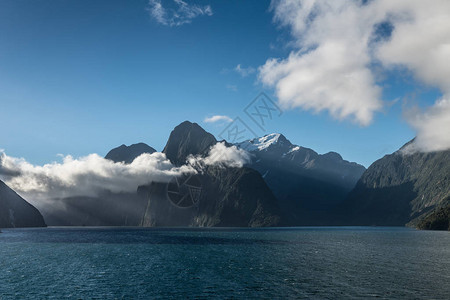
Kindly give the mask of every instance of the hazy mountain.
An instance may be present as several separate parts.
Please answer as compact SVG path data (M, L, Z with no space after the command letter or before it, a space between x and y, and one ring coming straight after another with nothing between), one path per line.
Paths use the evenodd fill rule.
M331 152L321 155L311 149L294 145L281 134L274 133L237 144L237 146L247 150L253 155L253 160L247 165L260 173L276 197L283 214L291 225L322 225L329 224L334 217L332 212L335 207L342 202L365 170L363 166L356 163L345 161L337 152Z
M105 190L102 194L97 197L87 197L81 196L64 198L55 200L51 207L45 207L42 211L48 224L54 226L140 226L146 207L146 201L136 193L115 193ZM139 143L128 146L122 145L109 151L105 158L117 162L122 162L129 164L137 157L144 153L153 153L157 150L143 143Z
M139 143L128 146L124 145L124 144L120 146L109 151L105 158L111 160L115 162L124 162L128 164L132 162L135 158L144 153L153 154L156 150L144 143Z
M147 226L273 226L280 224L279 210L274 196L258 172L248 168L213 167L209 166L201 174L185 178L174 178L170 184L154 183L139 189L140 194L145 196L149 200L142 225ZM188 155L206 155L210 147L217 143L213 135L205 131L197 124L186 121L177 126L171 133L163 152L177 166L184 164Z
M450 204L450 150L437 152L408 154L405 149L409 143L391 155L387 155L373 163L366 171L348 197L341 211L350 213L344 222L361 225L407 225L415 226L421 223L423 228L427 222L432 223L433 219L442 217L447 210L447 223L448 221L448 208Z
M48 225L53 226L140 226L146 206L146 201L136 193L112 193L105 190L102 194L97 197L88 197L82 196L59 199L54 200L51 206L44 207L42 212Z
M45 227L46 225L42 216L38 210L18 195L18 194L8 187L5 183L0 180L0 227L6 228L11 227Z

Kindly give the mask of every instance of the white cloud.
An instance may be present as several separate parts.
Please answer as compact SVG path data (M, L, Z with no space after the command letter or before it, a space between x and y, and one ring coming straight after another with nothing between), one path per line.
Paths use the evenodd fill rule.
M350 1L338 0L308 0L302 1L286 0L284 1L272 1L271 7L274 12L274 20L283 26L288 26L291 31L296 49L292 51L288 57L283 59L268 59L264 65L259 68L259 79L267 86L274 87L281 106L288 109L299 108L316 112L327 111L335 118L339 120L349 119L363 126L370 124L375 113L383 108L384 103L381 99L382 88L376 82L376 75L372 68L373 64L381 64L384 68L399 67L409 70L418 80L441 89L445 99L449 99L450 87L450 65L446 62L450 56L450 0L395 0ZM444 99L435 104L442 112L438 114L433 108L412 119L411 123L417 130L417 143L421 140L432 144L446 145L448 132L437 130L440 134L429 132L430 128L426 124L432 123L441 128L449 128L448 119L445 115L448 111L442 108ZM391 23L393 30L389 38L377 36L376 27L385 22ZM441 147L450 148L450 144ZM417 120L429 120L423 122Z
M170 26L179 26L185 24L191 23L194 18L204 15L208 16L212 16L213 12L210 5L201 6L193 4L189 4L181 0L173 0L174 5L175 3L175 8L171 8L163 7L161 0L149 0L149 10L152 17L159 23L163 25Z
M241 66L241 64L239 64L233 69L243 77L246 77L256 72L256 69L252 67L248 67L246 68Z
M208 117L204 119L204 122L207 123L213 123L220 122L222 122L220 121L229 123L233 121L234 120L225 115L213 115L215 116Z
M370 124L373 118L373 114L382 108L381 93L381 88L376 85L374 77L369 68L371 60L368 46L370 39L373 25L375 21L368 11L363 9L359 1L277 1L272 3L272 7L275 13L275 19L282 24L290 26L298 48L285 59L269 59L259 70L259 78L266 85L275 87L277 96L280 104L284 109L300 108L317 112L325 110L338 120L350 119L359 124L364 125Z
M168 182L175 176L179 176L183 174L194 174L206 166L213 166L242 167L250 158L248 153L234 146L228 147L223 143L216 143L210 150L206 157L196 156L190 156L186 164L180 167L173 166L163 153L157 152L151 154L145 153L136 158L131 164L117 163L102 157L97 154L92 154L76 159L71 156L63 156L61 162L55 162L41 166L32 164L21 158L10 157L3 152L0 153L0 178L10 187L26 199L41 207L56 200L69 197L80 196L97 197L106 191L117 193L126 192L135 193L138 187L153 182Z
M450 58L450 1L444 0L422 1L405 1L391 1L385 3L391 14L390 19L395 19L395 28L390 39L381 45L375 52L377 58L388 68L400 67L408 69L417 79L431 86L439 88L443 95L433 106L423 111L416 109L406 113L407 120L418 133L414 143L408 148L420 151L433 151L450 149L450 66L448 62Z
M450 99L440 99L434 106L423 112L418 109L409 110L406 114L410 123L417 131L417 136L413 143L407 146L404 150L408 153L419 151L425 152L445 150L450 148Z
M2 152L0 156L0 175L7 185L27 199L41 201L74 196L97 196L103 191L108 190L112 192L136 192L137 187L154 181L165 182L183 173L193 173L197 172L190 166L174 167L163 153L143 154L135 159L131 164L115 163L96 154L92 154L76 159L70 156L64 156L62 162L55 162L41 166L31 164L22 158L11 157Z
M200 169L204 166L217 166L236 167L240 168L246 163L250 161L250 154L246 151L235 146L227 147L224 142L220 142L212 146L208 154L209 155L205 157L197 156L192 156L192 155L188 157L188 164Z

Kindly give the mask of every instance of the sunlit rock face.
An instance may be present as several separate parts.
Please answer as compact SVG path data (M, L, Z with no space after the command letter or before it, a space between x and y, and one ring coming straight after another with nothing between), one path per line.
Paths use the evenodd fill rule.
M0 181L0 228L19 227L45 227L46 225L42 216L38 210L26 201L6 185L4 182Z

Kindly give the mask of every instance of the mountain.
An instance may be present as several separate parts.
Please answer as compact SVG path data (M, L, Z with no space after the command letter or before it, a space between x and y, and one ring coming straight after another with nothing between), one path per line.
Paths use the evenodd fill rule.
M334 209L345 199L348 193L355 185L357 181L366 169L361 165L343 160L337 152L331 152L321 155L311 149L292 144L283 134L274 133L236 144L239 147L248 151L253 155L253 159L247 166L256 170L260 173L278 200L283 215L291 225L327 225L332 223Z
M148 199L147 208L142 222L142 226L211 226L248 227L275 226L280 224L279 210L276 199L258 172L248 168L235 168L220 166L209 166L196 175L173 179L170 183L154 183L139 188L139 193ZM172 132L163 151L171 162L178 166L185 164L188 155L206 155L211 147L217 142L214 136L204 130L197 124L186 121L177 126Z
M135 158L144 153L153 154L156 150L144 143L139 143L128 146L124 145L124 144L120 146L109 151L105 158L111 160L115 162L123 162L129 165Z
M210 147L217 143L215 137L211 134L207 132L196 123L192 123L188 121L185 121L174 128L170 135L163 152L172 163L177 166L185 164L187 156L191 154L193 155L204 154L208 151Z
M46 225L42 216L37 209L22 198L10 188L6 184L0 180L0 228L19 227L45 227Z
M152 182L147 185L138 187L136 193L125 193L117 194L106 191L98 197L74 197L61 199L52 206L50 211L45 211L46 218L51 225L85 226L214 226L247 227L274 226L280 224L279 210L274 196L258 172L248 168L234 168L209 166L200 171L198 175L174 177L169 183ZM163 151L171 162L176 166L180 166L186 163L186 158L190 155L207 155L211 146L217 143L213 135L205 131L197 124L186 121L174 128ZM110 151L105 158L118 162L131 163L135 158L143 153L154 153L154 149L144 144L137 144L129 146L123 145Z
M399 150L376 161L368 168L349 195L342 208L342 212L346 212L346 223L350 222L356 225L383 225L402 226L406 224L412 226L425 227L436 219L442 218L446 214L448 224L448 210L450 203L450 150L437 152L421 153L408 153L407 148L411 141Z

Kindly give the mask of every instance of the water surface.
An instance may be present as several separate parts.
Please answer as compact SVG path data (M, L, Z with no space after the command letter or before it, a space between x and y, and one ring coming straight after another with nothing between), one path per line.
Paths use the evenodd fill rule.
M449 232L418 231L406 228L342 227L318 228L299 228L269 229L153 229L131 228L56 228L34 229L3 229L0 235L0 298L143 298L254 298L357 299L377 298L386 299L448 299L450 292L450 236Z

